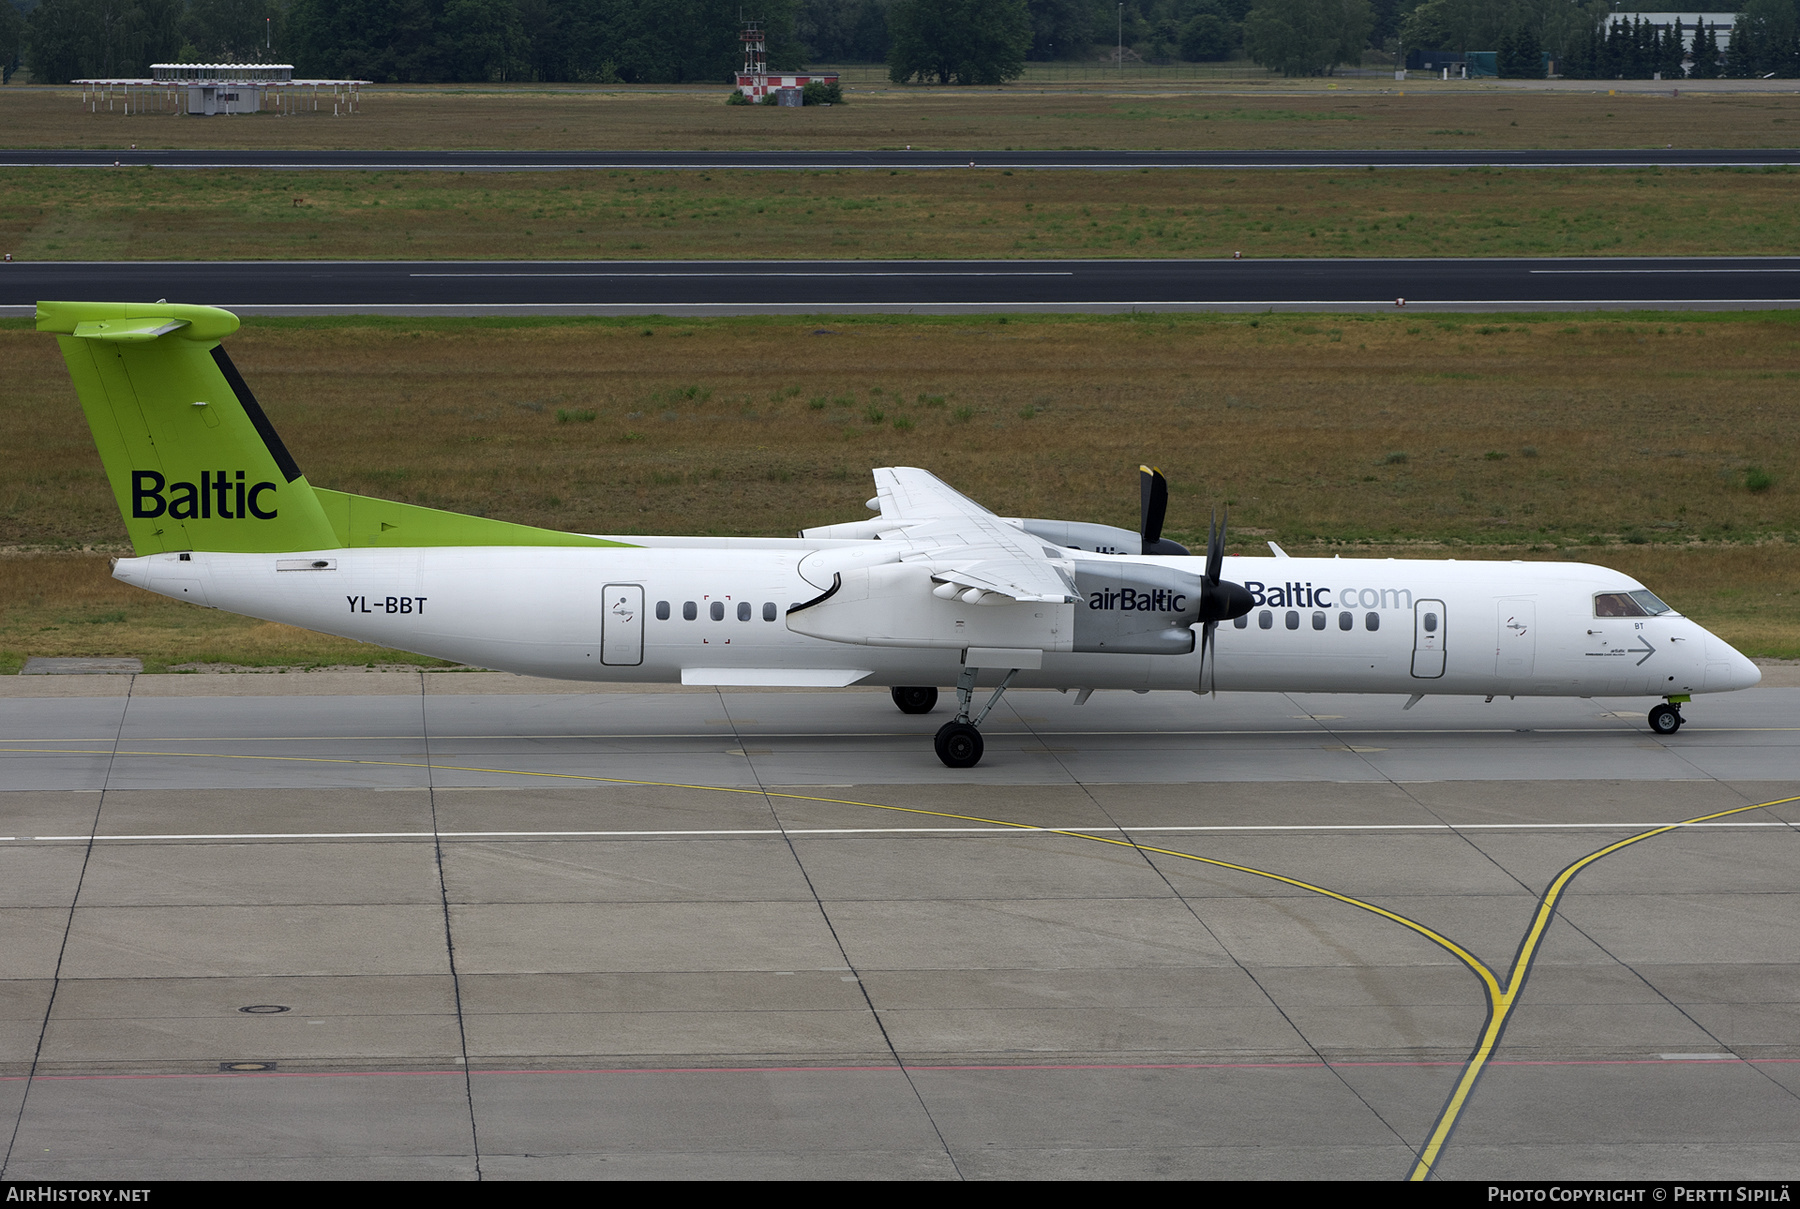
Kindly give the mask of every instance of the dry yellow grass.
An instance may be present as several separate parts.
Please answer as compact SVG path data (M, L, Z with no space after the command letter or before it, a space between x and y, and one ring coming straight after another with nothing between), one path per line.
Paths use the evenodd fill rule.
M1209 84L1108 86L1104 82L997 89L858 87L845 106L793 109L724 106L725 89L371 89L362 113L349 119L317 114L199 119L86 111L79 90L0 88L0 145L11 147L353 148L664 149L853 148L1384 148L1763 147L1792 145L1800 98L1791 92L1624 92L1441 88L1427 82L1349 86L1329 91L1323 83L1263 78Z
M1249 256L1783 255L1800 243L1795 170L1643 170L1308 172L628 172L484 174L104 171L37 169L0 174L0 245L22 260L381 258L794 258L1217 257L1240 250Z
M1231 503L1235 550L1256 550L1267 537L1299 549L1593 559L1636 569L1674 602L1768 653L1800 654L1793 565L1800 416L1792 406L1800 316L1450 318L1258 316L943 320L479 321L255 321L230 341L231 352L313 482L352 491L583 532L775 534L862 515L872 465L924 465L1002 513L1135 523L1137 463L1159 463L1174 481L1171 533L1193 541L1213 504ZM0 356L11 378L0 411L16 453L0 470L0 541L15 547L120 546L123 532L53 342L12 325L0 330ZM6 624L0 645L12 646L57 599L54 591ZM1773 485L1749 490L1753 467Z

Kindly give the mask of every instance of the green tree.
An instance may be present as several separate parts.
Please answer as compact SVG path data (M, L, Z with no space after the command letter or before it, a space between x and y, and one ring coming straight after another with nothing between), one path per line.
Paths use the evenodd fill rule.
M432 73L438 79L460 82L480 82L516 78L525 71L527 45L520 16L513 0L447 0L437 25Z
M1754 75L1757 52L1756 39L1752 30L1741 21L1734 25L1724 53L1724 66L1722 74L1731 78L1748 78Z
M1407 48L1459 51L1497 49L1506 33L1529 25L1536 33L1541 50L1548 50L1561 64L1573 51L1579 58L1592 48L1592 38L1608 11L1607 0L1424 0L1401 23L1401 37Z
M1692 64L1689 74L1692 79L1713 79L1718 77L1720 70L1720 56L1715 27L1709 23L1703 23L1695 35L1692 51Z
M1545 75L1542 63L1542 49L1534 27L1526 22L1505 33L1499 45L1497 57L1497 69L1500 76L1506 78L1541 79Z
M1094 51L1103 17L1110 37L1113 7L1107 4L1104 9L1094 0L1028 0L1027 7L1032 30L1032 41L1027 53L1029 60L1086 59Z
M202 61L227 61L278 60L284 48L282 41L285 12L274 0L189 0L182 28L187 41L198 53Z
M1252 60L1265 67L1289 75L1324 75L1338 63L1359 61L1373 22L1373 13L1368 0L1258 0L1244 20L1244 48Z
M1242 40L1242 27L1222 12L1204 11L1192 17L1180 28L1180 54L1182 59L1192 62L1226 60L1236 51Z
M1025 0L896 0L890 10L889 78L898 84L910 81L989 85L1016 79L1023 73L1026 51L1031 44L1032 28Z
M1748 74L1789 76L1793 74L1792 59L1797 38L1800 34L1800 18L1795 0L1747 0L1738 14L1736 28L1745 30L1749 36L1749 43L1754 49L1748 56Z
M0 84L6 83L20 64L20 57L24 42L25 26L24 16L10 0L0 0Z
M151 62L172 60L180 46L181 0L46 0L27 17L27 59L35 82L60 83L79 78L146 76Z
M801 0L795 19L795 34L805 49L808 63L885 62L889 46L887 0Z

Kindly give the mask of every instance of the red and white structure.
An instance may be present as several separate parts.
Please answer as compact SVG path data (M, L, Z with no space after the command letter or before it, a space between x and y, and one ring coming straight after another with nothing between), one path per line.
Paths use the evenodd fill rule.
M739 36L745 47L745 63L737 77L737 89L753 102L760 102L771 93L794 92L797 105L799 92L808 83L836 83L839 78L837 73L770 75L767 66L766 34L760 22L747 22Z

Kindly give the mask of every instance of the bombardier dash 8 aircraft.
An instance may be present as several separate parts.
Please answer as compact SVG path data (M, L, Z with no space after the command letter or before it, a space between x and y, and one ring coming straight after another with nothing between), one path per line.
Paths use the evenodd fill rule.
M1160 537L1168 490L1159 473L1143 468L1140 532L1091 523L999 517L919 468L876 468L872 518L805 530L791 540L570 534L312 487L219 343L239 322L222 309L188 305L40 302L36 327L57 336L137 555L113 563L118 580L184 601L473 665L562 679L726 686L888 686L903 712L929 713L941 686L955 685L958 713L935 736L944 764L971 768L982 756L981 723L1009 686L1076 690L1079 704L1095 689L1374 693L1424 695L1660 696L1648 719L1653 731L1675 733L1691 694L1747 688L1761 679L1753 663L1623 574L1598 566L1563 563L1288 558L1270 542L1273 556L1225 560L1223 528L1214 527L1204 558ZM995 689L977 711L975 689Z

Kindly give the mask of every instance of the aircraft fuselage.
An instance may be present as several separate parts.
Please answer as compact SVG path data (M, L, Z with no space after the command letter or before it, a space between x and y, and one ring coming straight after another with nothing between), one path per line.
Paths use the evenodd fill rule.
M194 603L471 665L574 680L689 684L944 685L954 683L965 659L961 648L883 645L879 634L854 642L823 640L789 629L789 610L821 593L798 569L816 551L869 544L818 540L620 538L636 548L344 548L275 554L198 552L119 559L114 574L123 581ZM1016 687L1569 696L1677 696L1749 687L1760 678L1753 663L1682 615L1598 616L1596 595L1642 590L1634 579L1604 567L1572 563L1231 557L1223 575L1252 592L1251 613L1217 629L1216 664L1202 685L1200 653L1165 655L1045 650L1039 667L1018 672ZM1059 608L1075 611L1164 606L1167 601L1097 597ZM1200 571L1203 558L1127 558L1122 560ZM982 683L995 683L1007 668L984 668Z

